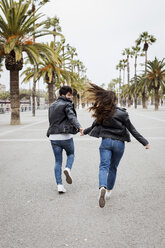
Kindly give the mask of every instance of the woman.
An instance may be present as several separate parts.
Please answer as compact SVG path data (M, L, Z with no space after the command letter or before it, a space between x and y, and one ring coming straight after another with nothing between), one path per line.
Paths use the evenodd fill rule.
M89 108L89 111L93 111L93 116L95 120L90 128L85 129L83 133L84 135L89 134L89 135L97 138L101 137L102 141L99 149L100 151L99 181L99 205L102 209L105 205L105 199L109 199L112 190L115 184L116 177L117 173L117 168L122 157L124 152L125 146L125 141L130 142L130 137L129 132L143 145L149 150L149 144L147 140L141 135L140 135L132 124L126 111L126 109L117 107L117 101L116 96L114 92L105 90L95 84L91 84L88 90L89 94L89 98L93 103L92 107Z

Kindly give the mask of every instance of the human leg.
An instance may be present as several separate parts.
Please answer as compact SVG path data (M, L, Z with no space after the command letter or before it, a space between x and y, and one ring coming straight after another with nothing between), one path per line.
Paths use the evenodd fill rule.
M69 168L71 171L74 160L74 145L73 138L72 138L68 140L66 140L64 148L66 152L67 155L66 168Z
M99 188L103 187L107 188L107 177L109 170L110 164L112 153L110 149L111 145L111 140L109 139L103 139L101 145L99 149L100 151L100 158L99 175Z
M107 183L107 190L112 190L115 184L117 173L117 168L122 157L124 153L125 146L124 142L117 140L113 140L112 150L112 154L110 166L108 174Z
M64 169L64 173L66 177L66 180L68 184L72 184L71 170L74 160L74 145L73 138L68 140L63 141L63 147L65 150L67 155L66 168Z
M62 182L61 172L62 164L62 148L59 143L58 141L51 140L51 143L54 154L55 160L55 165L54 169L55 177L57 185L60 184L61 186Z

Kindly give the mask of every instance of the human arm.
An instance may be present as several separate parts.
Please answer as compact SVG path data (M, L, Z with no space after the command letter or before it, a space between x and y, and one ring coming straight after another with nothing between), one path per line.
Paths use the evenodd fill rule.
M96 121L94 121L91 126L85 129L84 128L83 134L85 135L89 134L92 129L97 125Z
M149 143L136 129L131 122L129 118L129 117L128 113L125 113L124 123L129 132L143 145L147 148L145 149L149 149Z
M82 130L80 123L79 123L75 113L72 105L70 104L68 104L65 109L65 112L68 119L72 125L80 131L81 130Z

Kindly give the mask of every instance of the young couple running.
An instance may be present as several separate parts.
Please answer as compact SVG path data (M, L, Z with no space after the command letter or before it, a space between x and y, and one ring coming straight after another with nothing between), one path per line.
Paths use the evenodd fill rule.
M92 105L89 109L89 111L93 111L93 116L95 120L90 128L83 129L77 119L77 115L71 99L72 95L72 89L68 86L61 87L59 92L60 96L49 108L49 128L47 132L47 135L50 139L55 158L55 167L54 169L58 192L61 193L67 192L62 183L62 151L65 150L67 155L66 168L65 166L64 173L68 184L72 184L71 170L74 160L74 148L73 135L79 132L83 135L89 135L97 138L101 137L102 139L100 147L99 184L99 205L102 209L105 205L105 201L109 199L110 195L115 183L117 172L117 168L124 152L125 146L125 141L130 142L130 137L129 132L147 149L149 149L149 143L133 126L125 109L117 107L117 101L115 93L112 91L105 90L94 84L90 84L88 91Z

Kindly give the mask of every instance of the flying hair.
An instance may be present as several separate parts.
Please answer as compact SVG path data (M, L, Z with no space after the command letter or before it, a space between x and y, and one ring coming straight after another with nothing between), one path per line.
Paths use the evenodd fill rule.
M96 120L98 124L102 124L105 121L112 117L116 109L116 93L110 90L106 90L94 84L90 83L89 84L89 88L87 89L88 95L89 93L88 100L93 104L91 105L93 106L89 107L89 111L93 111L92 118L93 116Z

